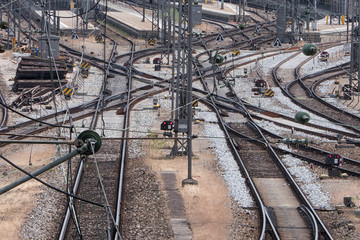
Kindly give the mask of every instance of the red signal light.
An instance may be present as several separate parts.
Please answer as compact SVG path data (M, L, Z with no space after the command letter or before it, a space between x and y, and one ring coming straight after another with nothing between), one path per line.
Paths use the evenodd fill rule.
M335 157L340 158L340 156L338 155Z
M331 158L332 156L330 153L329 157Z

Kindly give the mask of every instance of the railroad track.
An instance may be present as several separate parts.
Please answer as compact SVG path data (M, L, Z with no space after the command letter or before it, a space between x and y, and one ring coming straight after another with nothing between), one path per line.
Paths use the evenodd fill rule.
M0 91L0 101L2 104L1 103L2 107L1 105L2 112L1 115L0 128L1 130L4 126L5 127L7 120L8 116L6 115L8 114L7 111L8 111L6 107L2 106L4 105L6 105L6 102L4 98L1 93Z
M262 221L262 227L259 235L259 239L263 239L267 236L273 239L287 238L289 236L301 239L317 238L318 234L322 234L328 239L332 239L330 234L294 180L288 172L278 156L267 141L260 129L252 121L251 116L244 105L242 105L242 111L247 113L247 117L251 117L249 124L256 132L251 131L245 122L239 123L237 127L251 135L255 138L261 137L265 143L255 146L250 142L242 138L233 138L228 132L226 123L216 105L216 100L209 89L207 80L203 75L203 70L199 66L195 65L196 71L200 76L202 84L209 98L209 103L217 114L219 120L235 156L240 169L245 175L248 181L248 185L259 207L259 211ZM290 204L284 202L274 196L280 196L280 192L285 195L289 194L287 199L292 199ZM234 97L227 100L233 103L235 97L240 104L240 100L233 91ZM274 191L281 191L273 196ZM274 179L274 181L269 181L269 179ZM265 187L266 183L270 185ZM280 186L286 186L286 189ZM273 198L277 200L272 202Z
M168 81L159 78L155 80L159 80L157 84L158 89L151 92L148 92L149 88L153 88L156 84L149 84L146 89L141 89L148 94L143 96L139 91L139 95L131 93L131 85L132 73L133 69L132 64L135 58L132 56L126 65L126 69L122 69L123 72L126 72L126 75L129 74L129 89L127 93L122 95L123 97L127 96L128 98L121 103L121 107L125 109L124 112L126 113L124 119L124 129L127 129L129 127L128 118L128 114L130 111L133 104L147 96L149 96L154 93L163 91L161 84ZM115 142L122 144L121 150L113 148L114 144L108 143L107 142L105 146L109 148L111 153L110 154L115 156L119 154L124 155L121 157L121 161L118 161L118 166L112 159L105 156L100 153L96 155L99 161L104 162L100 164L105 167L103 168L108 170L109 166L113 167L120 170L120 176L123 175L125 160L125 155L126 143L125 138L127 133L124 130L123 141ZM264 236L265 233L275 238L279 238L279 232L281 234L281 228L277 227L275 222L270 212L269 208L265 207L264 203L260 200L258 200L260 204L261 208L261 214L263 218L264 222L260 236ZM101 227L97 228L103 232L102 236L107 236L115 234L113 229L109 234L109 228L115 229L109 222L109 208L105 208L100 211L99 212L103 218L101 219L91 219L91 221L99 221L103 223ZM99 182L103 181L95 176L89 176L89 182L95 183L95 184L91 184L91 190L87 192L86 187L80 187L80 191L84 191L83 193L85 197L92 197L90 193L96 192L96 189L92 188L96 185L97 181ZM71 231L68 235L76 236L77 234L81 234L81 235L85 232L89 232L89 238L99 237L93 230L87 229L86 225L81 232L77 227L75 223ZM308 213L308 217L311 221L313 226L319 225L321 229L319 230L322 234L326 235L326 229L322 228L321 223L316 223L314 213L306 206L303 211ZM100 104L105 102L105 96L101 96L97 99L95 113L99 113L100 109L104 107L104 104ZM315 226L312 232L307 227L305 223L303 228L306 236L310 236L312 233L314 237L317 233ZM79 214L80 218L78 220L84 222L90 226L94 223L92 222L86 222L87 217L82 214ZM121 187L118 192L119 194L117 202L118 209L121 204ZM121 220L121 216L115 213L117 219L115 225L119 227L119 223ZM111 202L108 207L113 206L114 198L108 198L109 202ZM104 202L105 200L102 195L101 197L97 198L96 201ZM94 117L91 126L95 125L97 117ZM91 165L87 166L93 168L96 172L96 164ZM250 163L238 163L242 166L245 166L247 164L251 164L251 160ZM271 230L265 230L266 225L270 226ZM235 151L236 146L234 145L240 146L235 144L231 141L231 145L233 145ZM122 177L120 177L119 185L122 186ZM215 100L211 95L211 100L214 104ZM245 153L252 154L251 149ZM118 107L118 105L113 105L111 106L106 106L109 107ZM110 185L117 183L111 180ZM252 178L252 175L247 175L248 179ZM256 190L256 181L251 184L254 185ZM139 60L144 56L139 54ZM223 128L225 126L225 122L222 121ZM267 156L269 156L274 153L269 152ZM304 200L297 200L297 204ZM206 77L200 73L201 77L200 78ZM243 145L250 145L248 142ZM108 61L109 65L112 60ZM134 55L133 50L131 55ZM219 116L220 113L216 110ZM261 145L262 146L264 145L264 141ZM275 159L279 157L274 156ZM252 132L247 133L250 135ZM114 178L115 175L110 177ZM207 94L210 94L209 90ZM130 98L131 95L134 98ZM243 141L241 138L239 141ZM250 174L254 174L251 171ZM257 196L255 190L253 190ZM83 210L85 212L89 210ZM241 128L243 129L244 124ZM264 138L265 143L266 145L266 141ZM83 226L85 224L80 224ZM149 74L148 76L152 77ZM241 157L238 158L241 160ZM113 195L113 192L110 193ZM137 72L141 73L140 71ZM202 71L197 71L200 72Z
M277 152L289 154L306 161L310 163L313 163L326 168L330 166L325 164L325 160L328 155L333 153L318 147L311 146L314 144L308 144L310 145L289 143L291 147L295 147L296 151L282 149L275 144L280 142L289 136L283 136L260 127L269 140L272 146ZM284 115L266 110L242 101L238 102L232 101L219 95L215 95L216 100L215 102L217 107L224 112L232 112L241 114L245 117L246 115L243 109L242 105L246 106L247 110L247 113L251 115L252 119L262 120L269 121L269 118L265 116L276 116L277 120L276 123L278 126L280 121L289 122L289 123L285 125L290 131L293 126L298 124L295 119ZM320 129L328 133L324 134L318 131L313 131L295 127L295 130L310 134L315 136L319 136L328 139L324 141L332 141L335 145L337 138L337 134L344 135L350 137L355 137L358 135L352 133L313 124L306 124L315 129ZM342 172L359 177L360 175L360 161L358 160L347 157L343 157L344 165L338 169ZM206 92L200 89L194 89L194 91L200 95L194 95L199 99L206 99ZM243 134L243 138L251 139L265 144L264 142L250 136ZM262 117L258 114L262 112L265 117ZM231 122L227 125L231 128ZM323 144L320 142L316 144ZM311 142L311 135L310 140Z
M280 63L273 69L272 74L276 84L280 87L287 96L295 103L312 112L333 122L341 125L352 130L357 133L359 133L360 119L359 117L353 114L349 113L334 106L324 101L320 101L320 97L313 97L317 95L307 87L305 83L306 81L310 82L310 86L312 87L311 83L320 81L338 76L344 74L345 70L341 68L337 69L335 68L323 71L315 75L300 77L298 74L298 69L310 59L306 58L294 71L294 76L295 80L291 81L284 88L284 83L281 83L281 77L276 74L281 65L290 60L291 59L286 59Z

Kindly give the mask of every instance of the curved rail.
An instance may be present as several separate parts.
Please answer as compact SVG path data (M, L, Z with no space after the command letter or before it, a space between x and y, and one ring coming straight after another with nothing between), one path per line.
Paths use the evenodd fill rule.
M272 73L273 78L276 85L281 89L283 93L291 99L291 101L307 110L327 119L333 122L337 123L344 124L344 122L333 118L306 105L302 103L298 100L294 98L294 95L287 89L289 88L284 88L280 83L281 81L277 74L277 71L280 66L284 63L290 59L296 56L292 56L282 61L273 68ZM343 110L341 110L332 105L327 103L328 104L324 105L335 110L339 112L339 114L342 114ZM360 129L358 128L353 127L349 126L344 126L352 130L357 133L360 133ZM360 122L360 118L349 113L350 114L345 114L359 120ZM308 87L304 88L306 92L310 91L311 95L313 95L311 91L311 90L307 88ZM299 78L295 79L297 80L291 82L291 84L294 84L299 81ZM325 70L318 74L318 75L327 73L327 70ZM329 69L328 71L335 71L335 69ZM341 74L342 73L336 73L338 74L334 74L334 76ZM332 76L327 76L330 77L334 77ZM289 86L291 86L290 83ZM295 70L294 73L295 75Z
M2 118L0 124L0 129L2 129L6 124L8 116L7 108L2 105L1 107L2 109ZM0 91L0 100L2 104L6 105L6 102L1 93Z
M110 56L109 60L110 59L104 72L104 78L99 96L97 100L96 107L96 109L94 113L90 124L89 129L94 130L96 126L99 111L104 108L104 98L105 94L104 93L106 89L106 84L109 73L109 70L111 66L111 60L115 54L117 45L116 42L111 39L113 42L113 47ZM70 198L69 205L67 208L59 236L59 240L60 240L64 239L67 231L68 223L70 219L71 209L71 204L72 200ZM72 191L75 195L77 193L82 175L84 167L84 165L87 159L87 156L86 158L82 158L79 164L74 185Z

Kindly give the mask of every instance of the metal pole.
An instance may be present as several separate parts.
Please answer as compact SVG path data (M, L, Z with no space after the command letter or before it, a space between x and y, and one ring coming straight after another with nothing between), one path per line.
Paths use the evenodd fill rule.
M192 39L192 35L188 34L187 40L188 42L187 77L187 118L187 144L188 166L188 178L182 181L182 184L197 184L196 180L192 179L192 103L191 105L192 99L192 67L193 63L192 48L193 44ZM189 0L188 3L188 33L192 33L193 26L192 17L192 8L193 0Z
M346 41L348 44L349 40L349 0L346 0L346 17L347 21L346 25L347 23L347 28Z
M28 31L29 29L28 38L29 48L31 48L32 41L31 36L31 29L32 31L31 27L30 16L31 8L31 4L29 0L28 5Z
M243 23L246 23L245 14L245 10L246 0L243 0L243 12L242 10L243 18Z
M10 13L12 10L12 4L13 4L11 1L10 10L11 8L10 12L8 8L7 11L7 21L9 24L7 31L7 50L9 50L9 49L10 43L9 45L10 35L11 26L10 19L10 14L12 13Z
M110 240L111 240L111 229L110 225L109 210L109 206L107 206L105 207L106 211L107 225L107 239Z
M145 4L146 6L145 0L143 0L143 17L142 22L145 22Z
M191 35L193 27L192 24L192 0L189 1L188 12L188 18L189 22L188 27L188 53L187 74L187 107L188 127L188 131L187 135L188 139L188 147L187 151L188 159L188 178L191 179L192 177L191 171L192 169L191 164L192 166L192 138L191 140L192 132L192 103L191 105L192 99L192 65L193 60L192 51L192 37Z
M79 154L81 154L87 151L89 149L88 148L87 144L84 144L84 145L77 149L69 153L49 164L39 169L32 173L30 174L33 176L37 176L53 168L58 165L75 156ZM0 195L12 189L29 180L33 178L27 175L21 179L18 180L0 189Z
M10 144L13 143L30 144L64 144L73 145L74 143L74 141L42 141L24 140L0 140L0 143L6 143Z
M17 42L16 47L20 47L21 45L20 46L21 40L21 9L23 8L19 7L18 9L17 16L18 20L17 20L19 24L18 31Z
M317 30L317 0L314 0L314 12L315 10L314 19L314 30Z
M349 85L352 86L353 86L352 81L352 77L354 69L354 58L355 54L354 39L354 14L352 14L352 28L351 41L351 45L350 62L350 70Z
M175 55L176 38L175 34L176 24L175 20L176 6L175 1L173 1L173 14L172 33L172 38L171 36L173 46L172 47L172 71L171 90L171 120L174 120L174 94L175 88L174 84L175 78L175 61L177 58Z
M176 108L175 115L175 121L179 121L179 104L180 92L181 90L179 88L182 77L180 73L181 70L180 67L182 59L181 58L182 48L181 50L182 45L182 41L183 41L181 32L185 30L182 29L183 25L182 27L183 19L182 21L183 15L183 5L182 1L179 1L178 5L179 9L179 21L178 19L179 25L179 29L177 45L177 61L176 82L176 95L175 110ZM174 141L174 145L170 154L170 157L175 157L178 153L178 144L177 146L178 138L178 133L179 132L175 131ZM175 25L175 20L174 22L174 27ZM175 34L174 37L175 39Z

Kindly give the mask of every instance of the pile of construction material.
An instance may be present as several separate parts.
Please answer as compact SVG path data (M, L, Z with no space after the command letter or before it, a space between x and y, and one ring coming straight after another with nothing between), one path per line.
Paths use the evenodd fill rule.
M20 62L17 69L16 76L14 80L13 89L15 91L21 91L25 89L33 88L37 86L53 88L55 89L62 85L67 85L66 77L65 77L71 65L69 62L64 59L59 58L55 62L50 59L43 59L35 57L23 57Z

